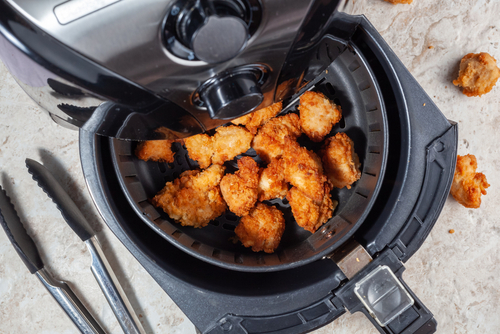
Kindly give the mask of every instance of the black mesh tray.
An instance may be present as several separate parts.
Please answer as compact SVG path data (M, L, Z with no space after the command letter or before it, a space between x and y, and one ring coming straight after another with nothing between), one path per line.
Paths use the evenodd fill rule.
M185 170L197 168L197 163L189 159L186 149L178 143L174 143L175 162L171 164L141 161L134 156L135 142L116 140L110 141L114 165L122 188L130 204L146 224L167 240L195 257L223 267L244 271L274 271L298 266L317 259L332 251L350 237L362 223L372 205L377 194L385 170L388 136L385 109L378 86L368 66L355 51L351 50L343 53L313 82L308 85L307 89L320 91L342 107L343 118L333 129L330 135L344 131L353 141L362 166L362 177L349 189L333 189L331 198L340 201L332 218L314 234L304 230L296 224L287 201L278 199L266 202L283 210L286 221L286 228L279 247L274 254L255 253L238 243L233 242L235 229L240 218L228 211L201 229L182 226L169 218L167 214L151 205L149 201L167 182L174 180ZM311 142L303 135L298 139L300 144L317 152L321 144ZM291 99L283 113L297 112L299 94ZM236 160L226 162L226 173L232 173L236 168ZM251 148L245 155L253 157L263 166L262 162Z

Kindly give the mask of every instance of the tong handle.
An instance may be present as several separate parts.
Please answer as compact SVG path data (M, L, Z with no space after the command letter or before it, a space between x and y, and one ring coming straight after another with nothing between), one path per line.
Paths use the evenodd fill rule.
M85 241L85 242L91 255L91 269L98 283L124 332L127 334L145 334L145 332L141 325L139 320L125 294L111 267L104 254L96 237L95 236Z
M100 326L77 297L66 283L62 281L58 281L52 278L50 274L43 268L38 271L35 274L71 319L78 328L83 334L106 334Z

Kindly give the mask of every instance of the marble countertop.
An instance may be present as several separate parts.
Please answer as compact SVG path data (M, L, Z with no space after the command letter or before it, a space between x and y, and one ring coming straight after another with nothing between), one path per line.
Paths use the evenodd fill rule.
M448 119L459 123L459 154L475 154L478 161L478 171L485 173L491 185L480 209L466 209L449 197L435 226L421 248L406 264L404 279L420 299L433 313L438 322L438 333L500 333L500 219L496 209L500 199L499 185L500 157L500 83L484 96L468 98L450 82L456 77L461 57L470 52L487 52L500 61L500 0L414 0L412 5L395 5L379 0L353 0L352 13L366 15ZM67 281L108 333L120 333L121 329L89 269L90 257L84 245L62 219L58 210L27 173L24 162L27 157L41 161L54 171L94 227L109 260L148 333L195 333L194 326L119 241L100 218L87 191L80 165L78 149L78 133L58 126L26 95L0 62L0 183L12 198L29 233L37 244L47 268L56 278ZM77 333L76 328L38 280L25 267L4 233L0 230L0 333ZM313 333L378 333L362 314L346 315Z

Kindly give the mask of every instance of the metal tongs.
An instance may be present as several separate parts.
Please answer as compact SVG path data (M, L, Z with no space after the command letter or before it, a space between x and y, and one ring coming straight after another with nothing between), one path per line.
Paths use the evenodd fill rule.
M66 222L87 246L91 256L91 270L121 326L125 333L144 334L144 330L105 256L94 232L81 212L76 205L49 171L42 164L30 159L26 159L26 165L32 177L57 206ZM44 265L33 240L27 233L13 205L4 190L0 186L0 222L12 244L32 274L36 275L83 334L90 334L97 333L101 334L105 332L65 282L56 280L44 269Z

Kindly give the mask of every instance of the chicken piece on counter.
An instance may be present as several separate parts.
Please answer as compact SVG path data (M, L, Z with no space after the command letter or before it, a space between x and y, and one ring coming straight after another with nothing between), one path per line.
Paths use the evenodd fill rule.
M389 2L393 4L411 4L413 0L386 0L384 1Z
M359 157L354 150L354 142L344 133L338 133L333 137L331 137L326 140L321 151L322 160L326 175L329 181L334 187L341 188L346 187L350 189L352 184L358 180L361 177Z
M222 179L220 183L220 187L222 195L228 206L230 211L241 217L249 214L250 210L254 207L258 198L259 166L251 157L244 157L238 160L238 168L240 169L233 174L226 174Z
M288 136L295 139L301 135L299 120L299 116L295 114L291 113L286 115L277 117L271 119L260 128L252 143L252 146L262 159L268 163L270 163L273 158L279 158L283 155L284 145L284 138Z
M300 125L303 132L314 142L320 142L329 134L332 129L333 125L337 124L342 118L341 107L332 102L321 93L317 92L307 91L300 98L300 104L298 108L300 113Z
M285 180L296 187L317 204L319 204L323 201L324 195L324 184L327 180L324 174L320 158L313 152L308 150L297 143L296 140L287 136L285 139L285 148L283 156L284 169Z
M284 199L288 191L288 184L285 180L284 175L284 167L283 160L273 158L266 168L261 168L259 178L258 190L259 196L258 200L260 201L269 200L277 198Z
M206 134L199 134L183 139L190 158L198 163L200 168L204 169L210 166L212 162L213 148L214 144L213 141L213 137Z
M497 66L495 58L487 53L482 52L477 54L469 53L462 58L460 65L459 75L457 79L453 81L453 85L463 87L463 94L470 96L480 96L489 92L495 85L500 76L500 70Z
M174 161L174 153L171 149L171 145L176 140L153 140L149 141L144 141L139 143L135 151L135 155L140 159L146 161L152 160L150 161L173 163Z
M304 228L304 229L313 233L325 223L333 216L333 212L338 204L338 201L332 201L330 192L332 188L326 181L324 184L324 196L323 201L319 204L316 203L297 188L294 187L288 192L287 197L291 207L293 215L298 225Z
M226 161L228 161L245 152L251 147L253 136L249 131L242 127L231 125L233 126L219 127L216 129L216 133L213 137L214 144L213 148L214 152L212 158L212 164L222 164Z
M487 182L486 176L481 173L476 173L477 165L477 158L473 155L467 155L463 156L457 155L457 162L454 176L451 188L451 194L460 204L468 208L479 208L481 203L481 194L486 196L487 192L484 190L490 186Z
M195 170L189 170L182 173L179 178L171 182L167 182L165 186L152 200L152 204L157 207L161 207L171 218L179 222L184 226L192 226L196 228L200 228L205 226L212 220L216 218L226 211L227 206L222 197L219 185L225 170L224 166L214 164L203 171Z
M281 211L274 207L261 203L257 203L257 205L251 210L249 214L241 218L239 223L235 230L236 235L245 247L251 247L254 252L263 251L267 253L273 253L279 244L285 228L285 220Z
M245 125L248 130L254 135L257 133L258 129L270 119L276 116L282 109L282 101L275 103L270 106L258 110L243 116L232 121L233 124Z

